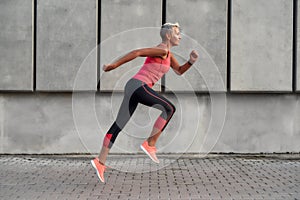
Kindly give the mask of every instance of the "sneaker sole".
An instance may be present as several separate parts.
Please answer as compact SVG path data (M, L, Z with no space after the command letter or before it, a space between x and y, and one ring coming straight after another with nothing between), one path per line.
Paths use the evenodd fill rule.
M151 160L156 163L159 163L159 161L154 160L145 148L141 145L140 144L140 148L145 152L143 153L146 153Z
M98 171L95 163L94 164L94 160L91 160L91 163L94 168L96 171L98 177L100 181L104 183L104 181L101 177Z

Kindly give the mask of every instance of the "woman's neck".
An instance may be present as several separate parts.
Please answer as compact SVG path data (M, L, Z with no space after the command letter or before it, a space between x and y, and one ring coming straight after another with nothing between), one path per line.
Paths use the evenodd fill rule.
M161 44L161 46L164 46L168 48L168 50L172 47L170 43L167 41L163 41Z

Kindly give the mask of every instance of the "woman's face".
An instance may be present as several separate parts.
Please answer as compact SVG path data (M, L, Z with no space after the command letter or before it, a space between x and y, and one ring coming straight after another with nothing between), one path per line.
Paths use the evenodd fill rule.
M180 31L178 27L174 27L173 30L173 34L171 35L170 42L172 46L178 46L180 42L181 38L181 36Z

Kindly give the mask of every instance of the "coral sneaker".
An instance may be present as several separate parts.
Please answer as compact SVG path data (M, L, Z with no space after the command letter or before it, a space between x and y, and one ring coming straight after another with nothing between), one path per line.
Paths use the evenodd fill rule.
M96 169L97 175L100 180L100 181L104 183L105 182L104 177L104 172L106 168L104 165L100 164L99 160L100 159L96 158L92 160L91 161L92 166Z
M157 157L156 156L156 151L157 151L155 146L149 146L147 139L146 142L145 140L141 146L140 144L140 148L150 157L153 162L158 163L159 163L159 161Z

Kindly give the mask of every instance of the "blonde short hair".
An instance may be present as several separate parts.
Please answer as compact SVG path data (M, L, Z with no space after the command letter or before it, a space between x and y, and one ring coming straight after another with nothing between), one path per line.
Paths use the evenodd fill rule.
M164 40L166 39L166 35L167 33L172 34L173 32L173 28L175 27L180 28L180 26L178 22L174 23L166 23L161 26L160 35L163 41Z

